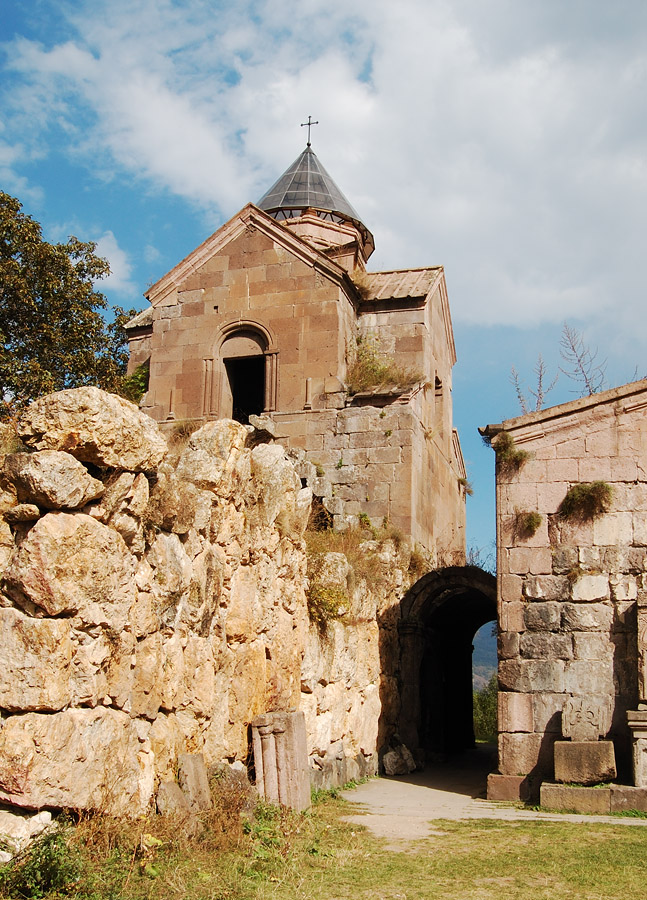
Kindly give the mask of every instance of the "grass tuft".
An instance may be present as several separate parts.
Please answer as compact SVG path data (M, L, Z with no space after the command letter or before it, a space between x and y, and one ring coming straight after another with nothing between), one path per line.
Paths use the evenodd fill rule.
M371 336L358 336L352 361L349 366L347 376L348 391L352 394L375 390L399 387L405 389L412 386L423 379L422 373L412 368L400 366L393 358L387 356L381 351L378 338Z
M610 507L613 496L613 488L604 481L596 481L591 483L582 483L574 485L567 492L558 509L558 514L561 518L579 521L590 521L607 512Z

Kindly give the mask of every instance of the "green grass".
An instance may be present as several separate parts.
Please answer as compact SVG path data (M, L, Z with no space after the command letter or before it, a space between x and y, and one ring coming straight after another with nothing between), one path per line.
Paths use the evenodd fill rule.
M16 878L1 897L74 898L85 900L164 898L183 900L429 900L500 900L503 896L517 900L637 900L645 897L647 831L640 826L475 820L465 822L435 821L433 837L403 846L403 852L385 849L386 842L357 826L340 821L353 808L334 791L316 793L312 810L305 814L292 814L261 803L240 830L233 825L224 833L219 816L208 816L194 825L153 818L133 824L94 819L64 831L65 853L55 841L54 862L61 865L61 878L54 873L54 888L42 891L31 867L30 884L36 883L36 893L16 893Z

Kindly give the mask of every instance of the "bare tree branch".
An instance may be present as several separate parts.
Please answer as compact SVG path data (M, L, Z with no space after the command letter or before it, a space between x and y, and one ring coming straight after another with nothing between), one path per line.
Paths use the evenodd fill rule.
M579 396L592 395L601 391L604 387L606 375L606 360L597 362L598 352L597 348L592 350L584 341L580 332L564 323L560 345L560 355L569 368L560 367L560 371L579 385Z
M528 414L528 402L523 390L519 374L513 365L511 369L510 380L515 390L515 392L523 414Z
M511 367L510 381L513 386L523 414L531 412L531 404L535 412L543 409L547 394L555 387L560 373L546 386L547 370L543 357L539 354L534 370L536 378L536 388L528 387L528 394L526 394L521 378L515 367ZM532 405L530 398L533 398Z

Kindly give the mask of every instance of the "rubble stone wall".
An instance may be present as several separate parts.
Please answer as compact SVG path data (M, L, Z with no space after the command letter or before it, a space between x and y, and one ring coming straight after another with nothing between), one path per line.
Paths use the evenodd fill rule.
M101 808L116 812L140 813L152 802L159 783L175 779L179 753L203 753L207 766L248 759L248 723L261 712L303 707L307 716L309 744L318 781L331 783L347 772L375 771L381 702L380 657L376 596L355 591L348 617L322 633L309 623L306 598L306 557L303 536L312 503L283 447L265 442L254 446L250 428L228 420L210 422L189 436L176 435L167 443L156 424L131 404L93 388L83 388L43 397L29 408L18 427L24 449L4 456L0 506L0 802L31 809L46 807Z
M611 709L609 736L614 742L620 777L630 780L630 737L625 714L637 704L636 602L647 597L647 384L641 382L551 409L510 420L500 426L528 456L517 464L497 462L497 489L499 641L499 771L504 775L531 775L539 780L552 777L554 741L562 738L562 707L570 698L586 697ZM609 508L593 516L564 515L559 506L572 486L602 482L611 488ZM533 535L523 529L523 514L536 512L542 517Z

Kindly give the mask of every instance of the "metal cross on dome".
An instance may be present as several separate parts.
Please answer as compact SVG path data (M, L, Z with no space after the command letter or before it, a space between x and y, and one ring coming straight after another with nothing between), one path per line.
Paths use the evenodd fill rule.
M313 121L310 114L306 123L301 123L301 127L308 127L308 134L307 147L311 147L311 139L310 141L311 133L311 126L320 123L317 121Z

